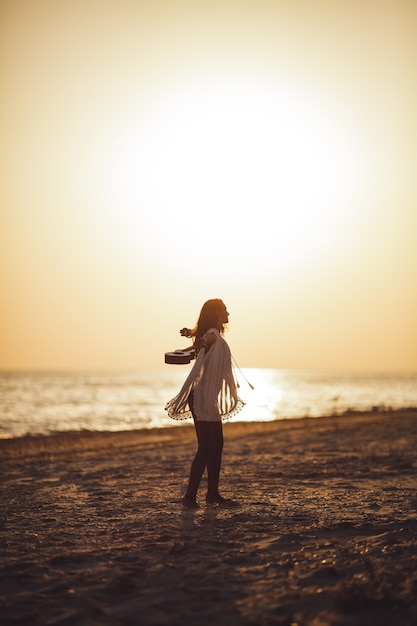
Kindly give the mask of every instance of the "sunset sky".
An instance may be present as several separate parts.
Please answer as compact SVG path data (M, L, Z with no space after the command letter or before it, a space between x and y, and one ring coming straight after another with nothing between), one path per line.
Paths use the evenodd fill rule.
M163 352L186 346L178 329L193 325L206 298L221 297L231 313L227 338L240 367L317 368L346 370L417 371L417 96L416 92L417 4L414 0L159 1L121 0L0 0L0 164L0 369L106 369L163 367Z

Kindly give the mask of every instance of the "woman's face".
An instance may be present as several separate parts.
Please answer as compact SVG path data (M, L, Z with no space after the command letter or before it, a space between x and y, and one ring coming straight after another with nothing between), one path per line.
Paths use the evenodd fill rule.
M228 323L229 315L229 314L225 305L223 305L223 306L219 312L220 320L222 324L224 324Z

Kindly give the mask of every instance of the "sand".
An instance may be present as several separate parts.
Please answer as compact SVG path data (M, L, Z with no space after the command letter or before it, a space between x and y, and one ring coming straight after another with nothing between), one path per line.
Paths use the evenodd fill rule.
M221 484L223 495L239 500L239 508L206 507L203 483L200 498L203 506L196 512L183 510L180 504L195 446L193 426L126 433L74 433L0 441L1 491L0 623L33 625L227 625L295 625L416 626L417 618L417 410L351 415L339 417L225 425L225 447Z

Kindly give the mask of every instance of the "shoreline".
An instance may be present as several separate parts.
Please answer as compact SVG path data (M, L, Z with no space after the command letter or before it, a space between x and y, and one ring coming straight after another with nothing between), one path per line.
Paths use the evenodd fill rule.
M20 435L0 437L0 459L2 454L8 455L13 450L22 453L35 454L37 449L46 451L50 448L64 448L64 443L77 447L84 448L89 440L94 447L97 443L102 443L114 437L115 441L131 436L141 439L142 434L145 439L152 439L159 436L170 439L171 432L180 429L195 431L192 420L183 420L169 426L137 428L126 430L91 430L87 429L77 430L53 431L49 433L27 433ZM368 410L349 409L340 413L333 413L316 417L314 416L286 417L262 421L248 420L229 421L223 422L223 428L243 428L249 431L254 427L255 432L258 425L262 425L263 429L267 428L269 424L284 423L299 423L322 420L329 420L352 419L359 417L371 418L375 416L391 416L417 413L417 407L390 408L376 406Z
M3 624L28 623L32 624L130 626L139 622L149 625L203 624L255 626L259 624L341 626L397 625L412 626L417 622L417 409L259 422L237 422L224 424L225 445L220 489L225 496L237 499L241 505L233 510L203 506L196 512L184 511L180 504L195 446L194 426L117 432L78 432L0 440L1 486L0 523L3 552L0 564L0 613ZM204 478L198 500L204 501Z

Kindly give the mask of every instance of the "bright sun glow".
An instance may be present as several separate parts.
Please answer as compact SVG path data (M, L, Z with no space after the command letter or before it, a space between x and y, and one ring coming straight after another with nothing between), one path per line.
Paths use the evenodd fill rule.
M153 244L157 264L171 266L180 263L181 254L174 254L188 246L192 252L211 242L210 271L220 270L227 263L239 267L267 268L275 260L295 257L303 261L331 235L334 229L342 227L352 187L358 175L356 156L346 133L315 100L298 93L258 81L228 82L217 78L185 83L159 96L146 117L146 126L136 127L128 119L123 139L102 153L106 193L118 198L116 218L133 238L140 233ZM199 258L198 272L204 271L204 258Z

